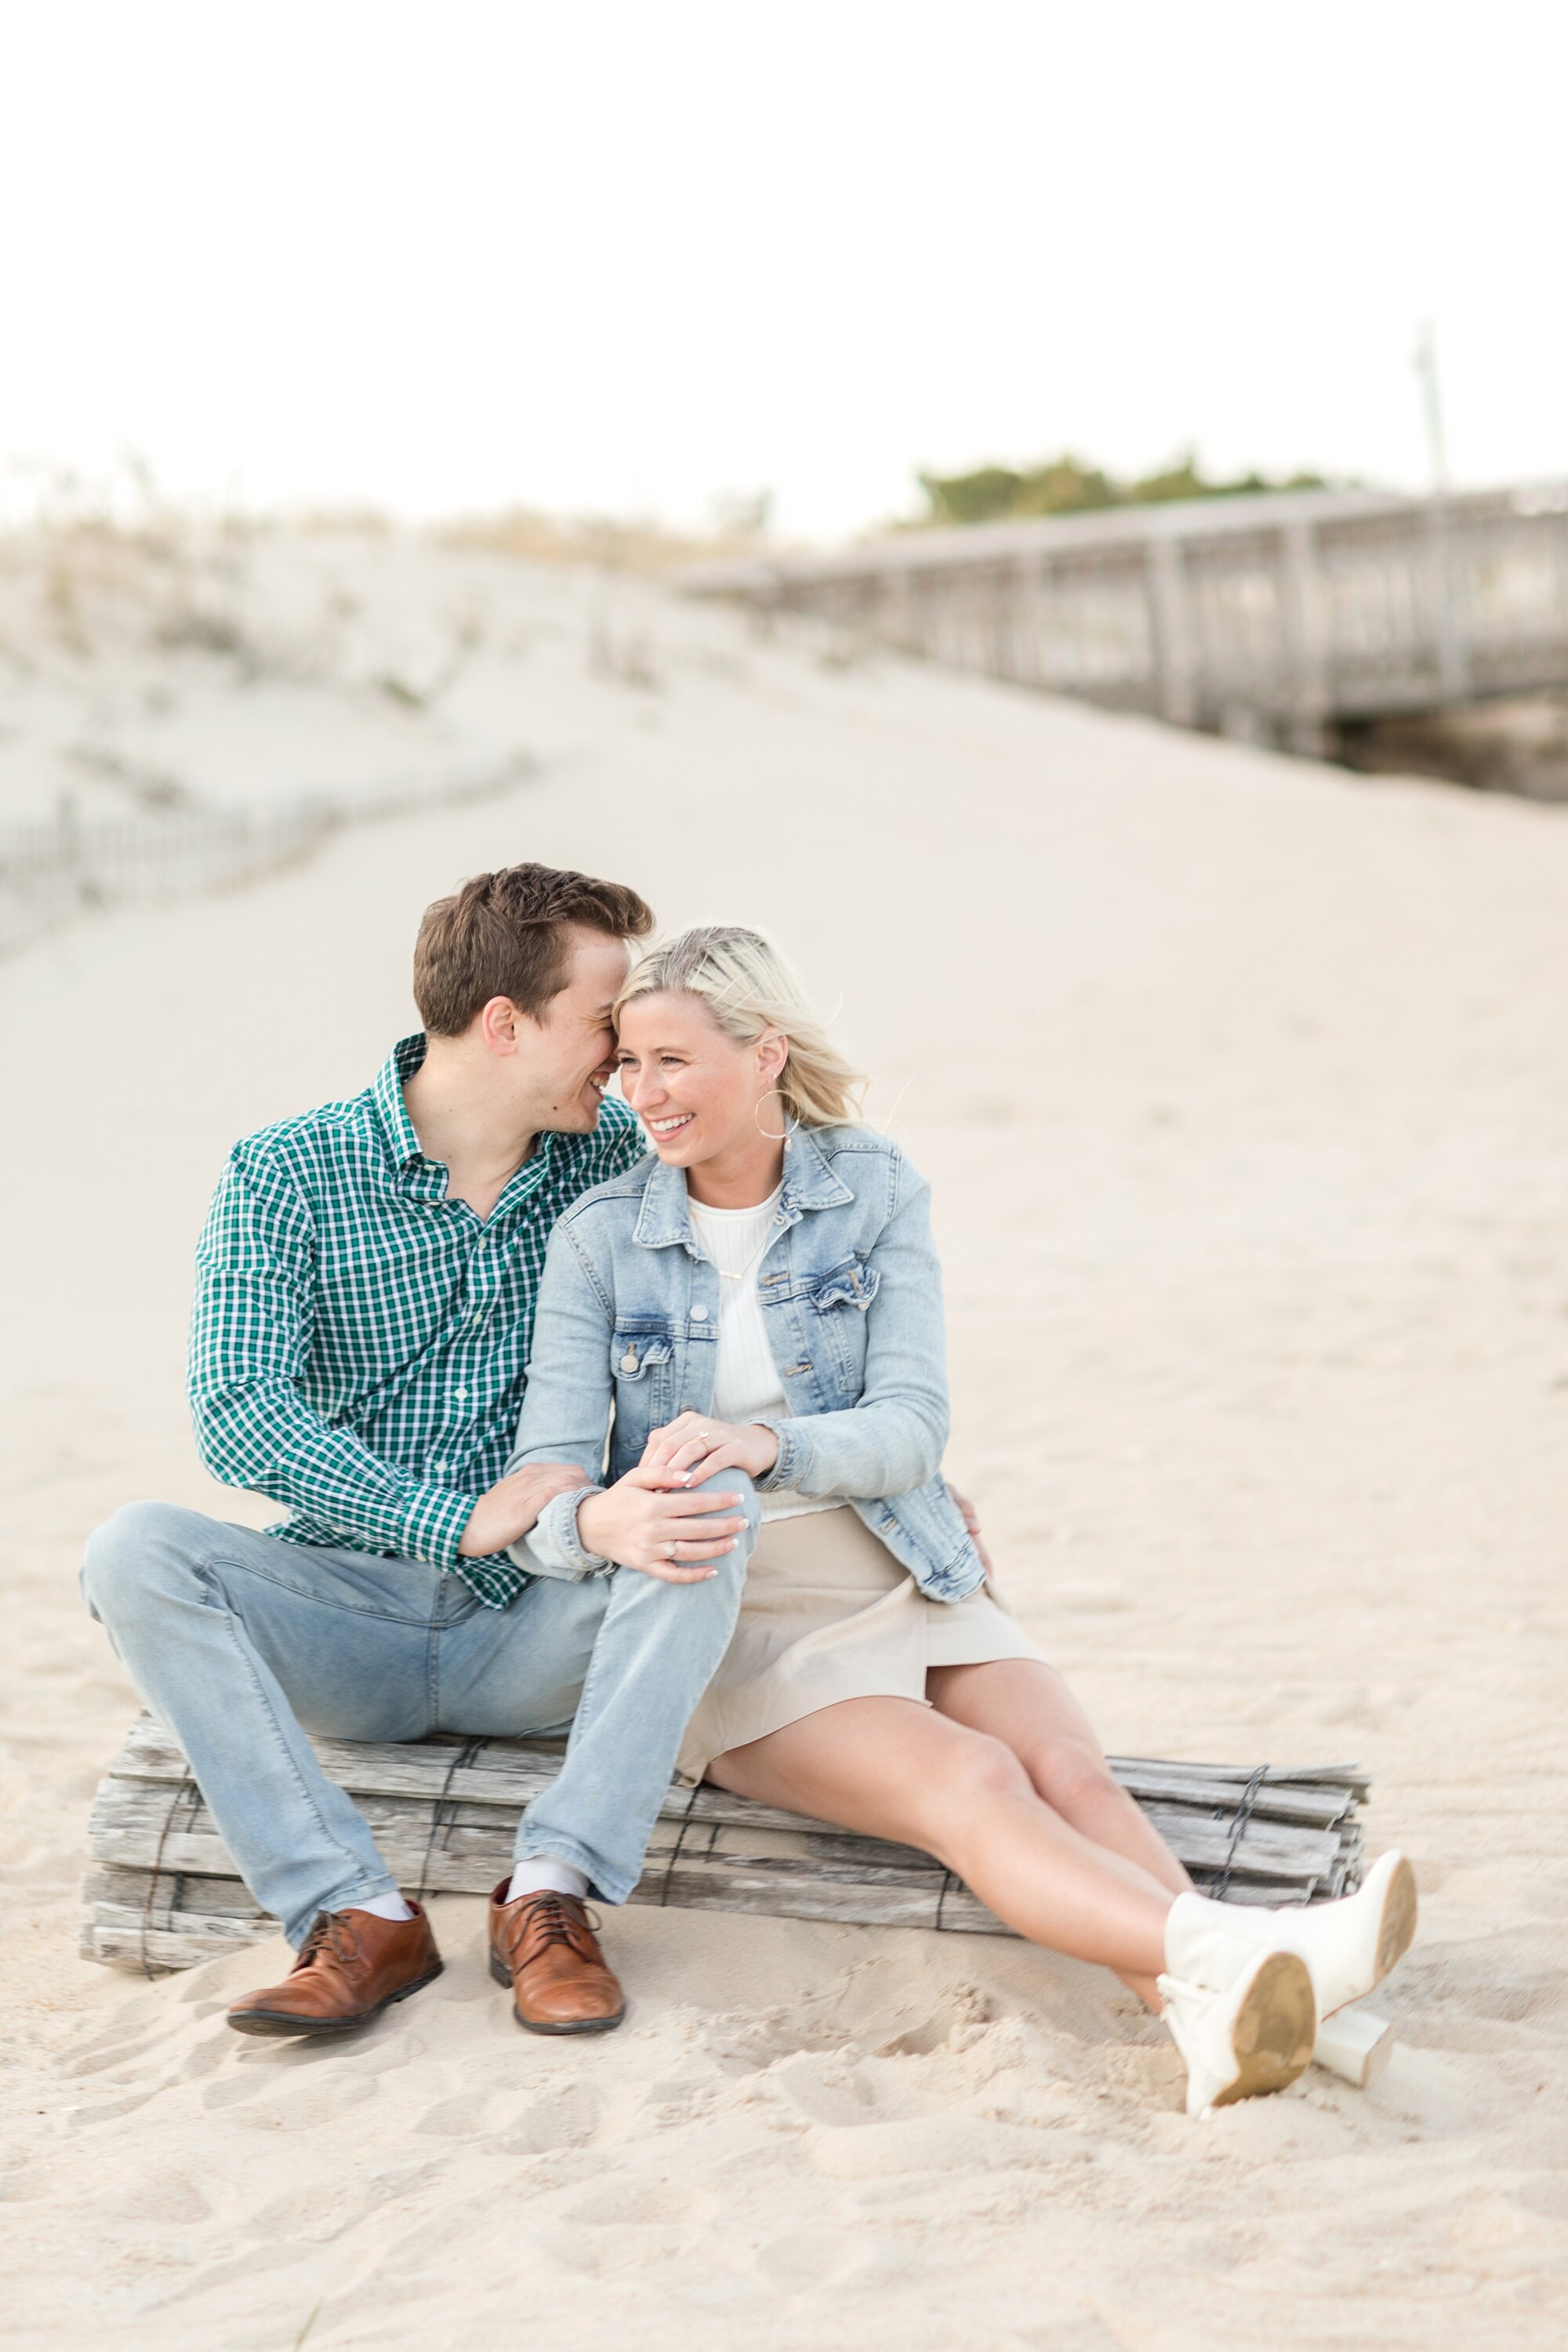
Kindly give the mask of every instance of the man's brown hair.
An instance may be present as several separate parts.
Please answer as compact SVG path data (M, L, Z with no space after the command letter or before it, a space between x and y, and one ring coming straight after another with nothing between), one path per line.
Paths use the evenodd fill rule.
M425 1029L430 1035L459 1035L491 998L504 997L537 1021L568 980L570 965L569 925L582 925L617 938L642 939L654 928L653 913L640 896L626 886L529 862L469 878L454 896L434 902L422 919L414 955L414 994Z

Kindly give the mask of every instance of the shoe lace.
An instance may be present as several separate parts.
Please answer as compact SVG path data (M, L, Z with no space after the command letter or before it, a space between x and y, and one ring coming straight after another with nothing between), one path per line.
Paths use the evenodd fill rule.
M584 1958L592 1957L587 1946L600 1925L597 1916L574 1899L546 1889L526 1900L515 1917L507 1959L514 1966L525 1940L530 1947L530 1958L538 1958L553 1946L563 1946Z
M300 1949L295 1969L301 1969L312 1964L326 1951L344 1968L351 1966L359 1957L359 1941L351 1925L342 1915L324 1912L318 1914Z

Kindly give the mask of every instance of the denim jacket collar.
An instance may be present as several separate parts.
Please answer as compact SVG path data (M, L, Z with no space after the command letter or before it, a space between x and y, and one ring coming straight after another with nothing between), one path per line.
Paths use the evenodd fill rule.
M803 1212L852 1203L855 1195L834 1172L806 1128L796 1128L785 1146L783 1183L777 1220L781 1229L796 1222ZM661 1162L655 1166L647 1183L634 1236L637 1243L651 1249L679 1244L697 1256L689 1219L685 1171Z

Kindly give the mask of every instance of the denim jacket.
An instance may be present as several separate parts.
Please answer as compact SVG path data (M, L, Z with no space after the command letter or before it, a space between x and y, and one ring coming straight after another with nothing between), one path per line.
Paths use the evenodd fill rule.
M929 1227L929 1188L895 1144L868 1129L840 1126L795 1130L787 1144L775 1227L754 1274L788 1412L766 1419L779 1437L778 1461L756 1486L845 1498L931 1598L955 1601L980 1586L984 1569L940 1472L949 1423L940 1267ZM684 1172L649 1155L628 1171L587 1192L556 1223L542 1278L524 1401L509 1470L537 1461L577 1462L593 1483L619 1477L638 1462L650 1432L685 1411L711 1412L721 1279L690 1227ZM576 1580L609 1567L580 1544L575 1517L588 1486L553 1500L512 1559L537 1573Z

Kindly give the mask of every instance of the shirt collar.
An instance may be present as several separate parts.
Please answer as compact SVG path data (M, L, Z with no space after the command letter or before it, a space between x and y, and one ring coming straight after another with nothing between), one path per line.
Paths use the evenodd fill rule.
M801 1212L847 1203L856 1197L833 1171L807 1129L800 1126L793 1130L785 1146L782 1190L776 1214L780 1226L795 1223ZM647 1179L634 1235L637 1242L651 1248L680 1244L694 1252L685 1172L682 1169L659 1162Z
M436 1163L426 1161L403 1097L402 1084L422 1066L427 1047L424 1032L400 1039L379 1070L371 1088L372 1102L395 1174L404 1174L436 1169Z
M377 1074L371 1088L372 1104L386 1147L394 1177L400 1188L417 1199L438 1202L446 1197L449 1173L445 1164L425 1157L403 1097L403 1085L423 1065L428 1044L423 1031L399 1040ZM537 1135L534 1150L509 1180L491 1213L490 1223L531 1193L552 1168L563 1137L548 1129Z

